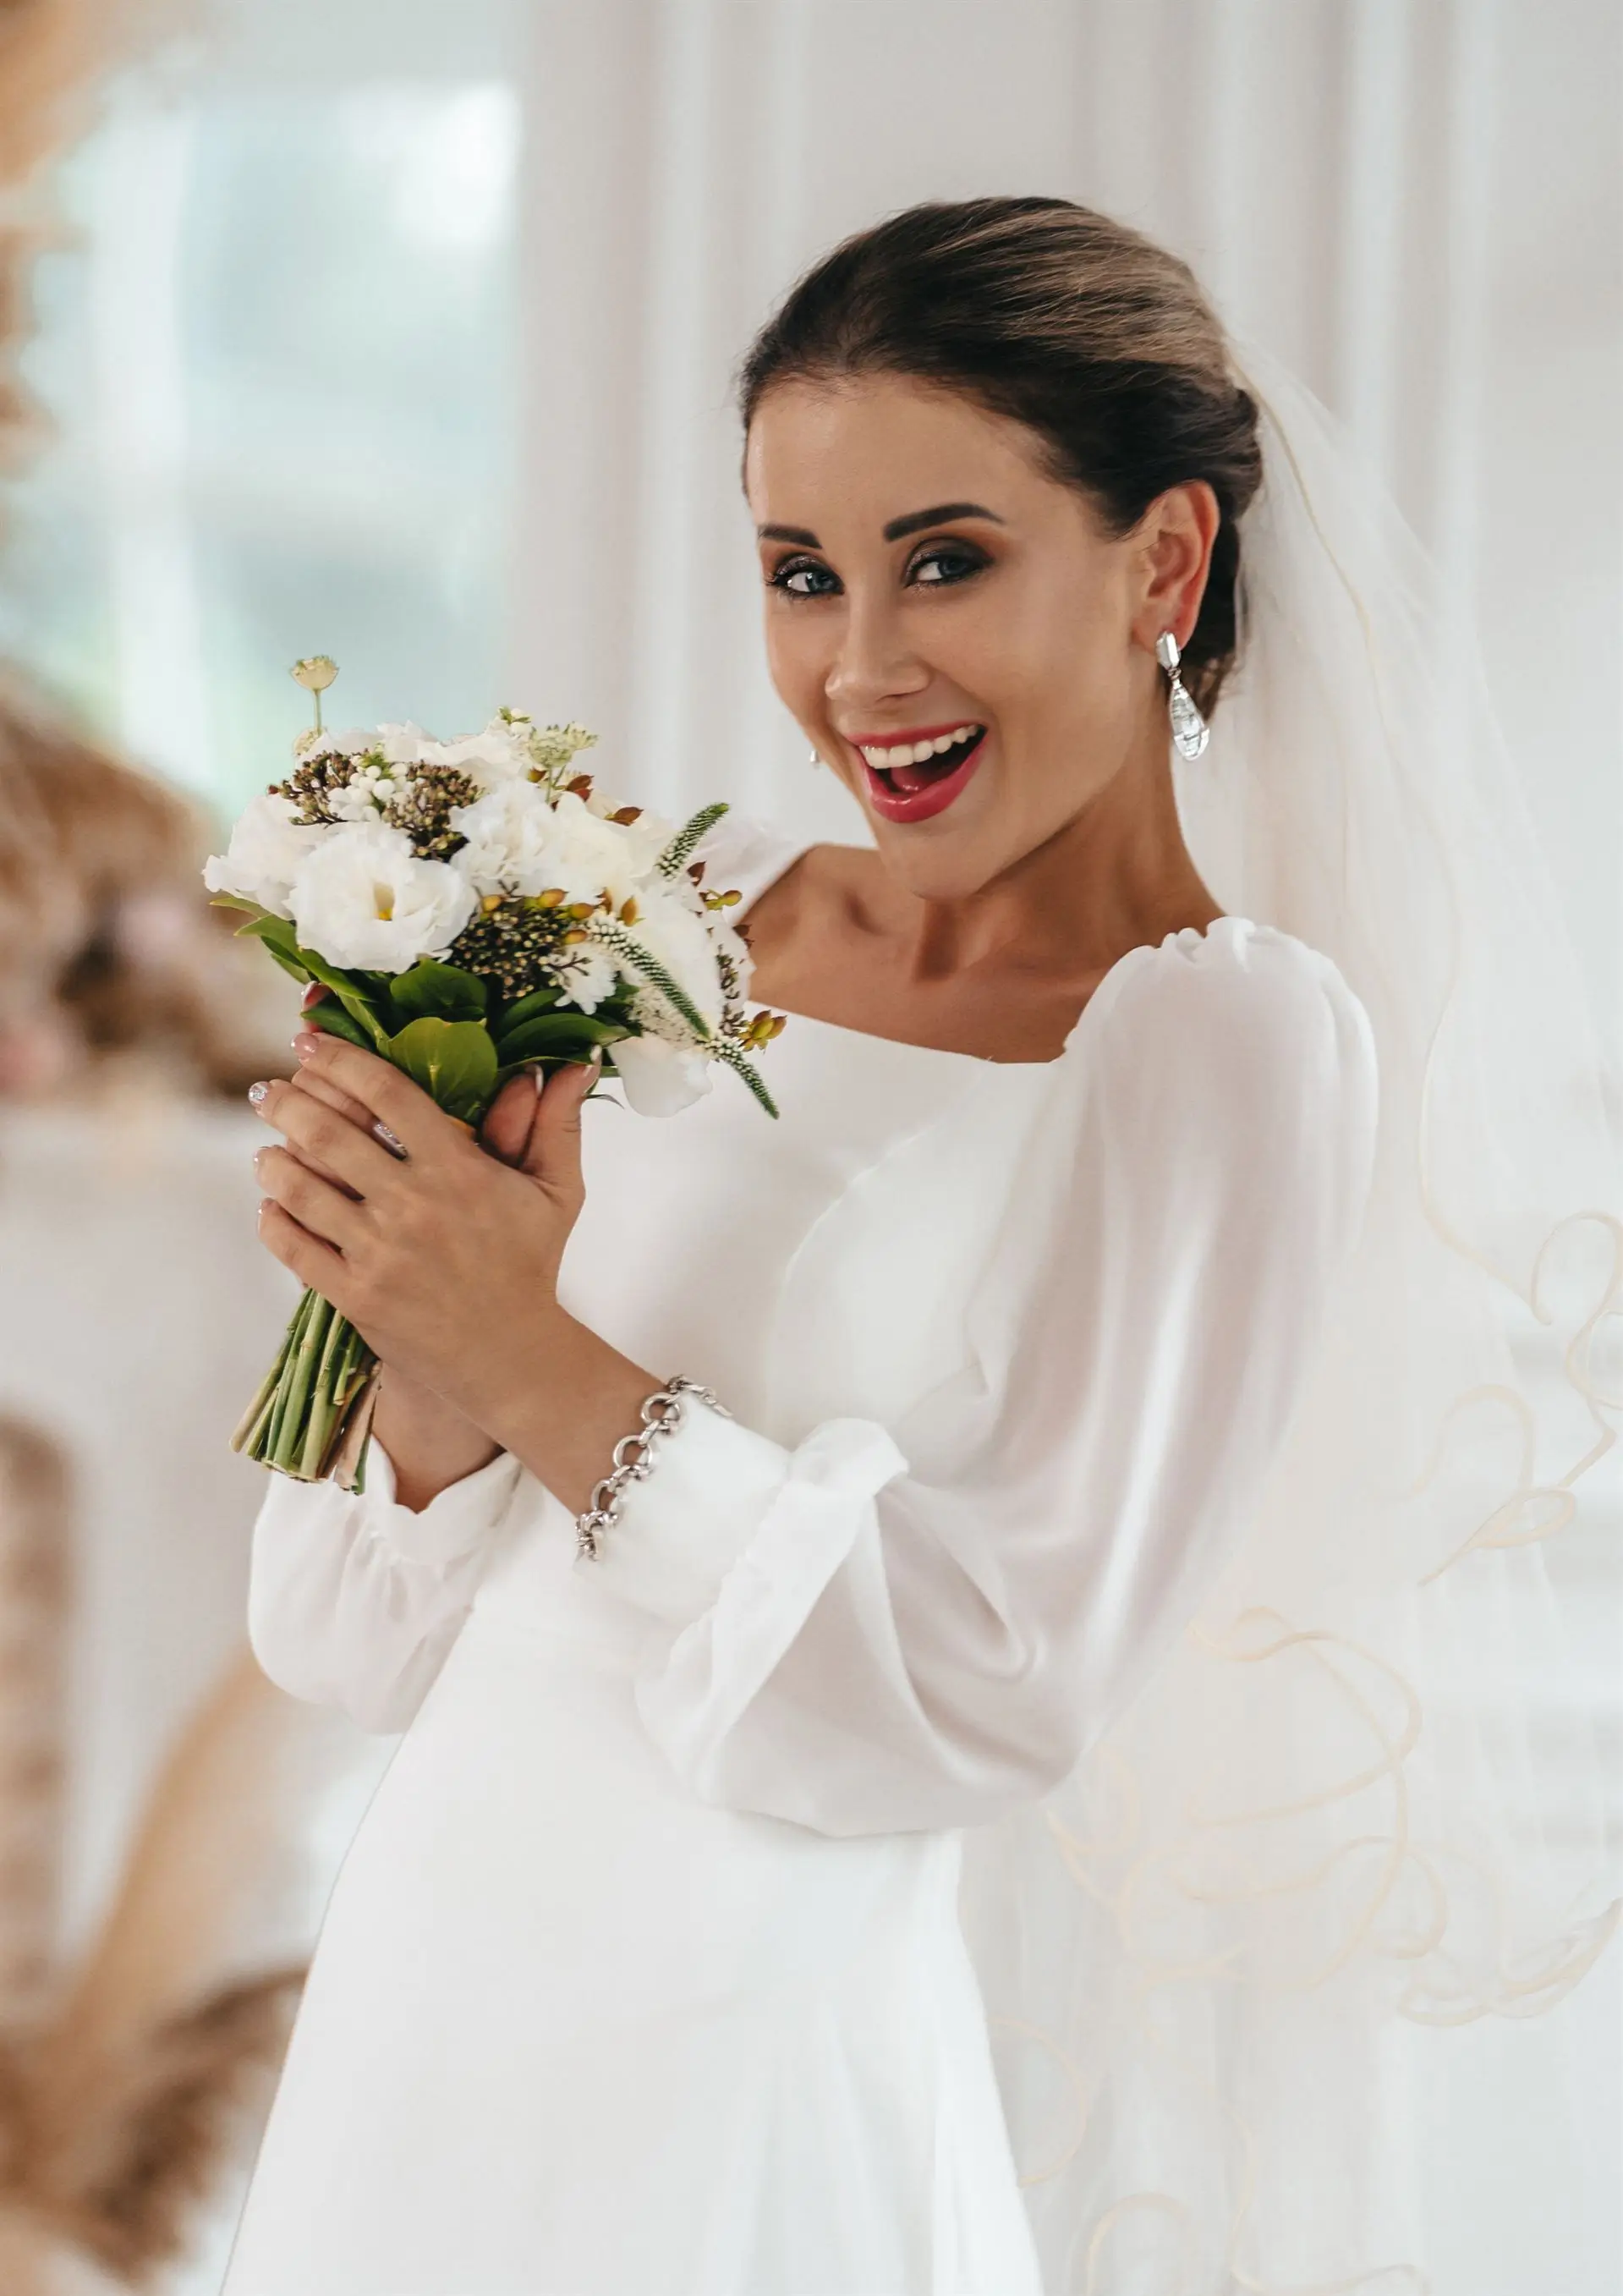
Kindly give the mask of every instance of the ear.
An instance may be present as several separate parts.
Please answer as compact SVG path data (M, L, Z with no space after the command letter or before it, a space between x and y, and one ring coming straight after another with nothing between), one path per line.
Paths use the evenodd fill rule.
M1205 480L1189 480L1170 488L1151 504L1140 522L1135 537L1140 602L1133 621L1133 638L1151 652L1162 632L1170 630L1182 649L1195 626L1209 573L1212 552L1220 524L1220 511L1213 488Z

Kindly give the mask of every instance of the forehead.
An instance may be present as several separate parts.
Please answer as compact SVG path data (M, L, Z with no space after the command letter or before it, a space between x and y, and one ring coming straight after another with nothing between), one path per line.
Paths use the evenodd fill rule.
M1010 514L1042 492L1065 492L1041 470L1041 443L1022 425L948 390L905 377L868 375L829 380L785 381L769 390L758 405L746 443L744 488L756 520L816 525L815 508L826 519L836 504L865 519L935 502L969 498Z

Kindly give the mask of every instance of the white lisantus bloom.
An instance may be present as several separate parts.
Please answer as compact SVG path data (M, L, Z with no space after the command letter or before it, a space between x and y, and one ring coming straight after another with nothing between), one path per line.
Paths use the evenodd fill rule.
M628 1106L640 1116L664 1117L676 1114L711 1090L710 1062L701 1052L684 1048L656 1034L645 1033L624 1040L616 1046L616 1065Z
M295 876L326 833L320 826L302 824L291 800L271 791L254 798L234 824L225 854L209 858L203 877L208 890L252 901L278 917L291 917L287 898Z
M297 740L288 776L247 808L206 881L306 990L308 1021L395 1064L454 1119L477 1127L508 1080L603 1055L602 1075L641 1115L668 1116L710 1090L715 1065L731 1065L770 1115L778 1111L750 1058L783 1026L783 1015L744 1012L749 948L725 919L738 893L706 888L695 849L725 806L709 805L680 825L645 808L612 805L575 761L595 738L578 724L537 726L524 714L504 709L479 734L442 742L409 720L338 735L322 729L319 700L338 673L329 656L300 661L293 675L316 700L316 725ZM277 1361L239 1427L234 1447L286 1473L361 1488L377 1362L360 1333L315 1291L301 1298Z
M328 828L303 863L289 890L289 910L301 945L336 966L399 974L425 956L444 956L472 916L479 901L464 875L443 861L419 859L404 831L359 822Z

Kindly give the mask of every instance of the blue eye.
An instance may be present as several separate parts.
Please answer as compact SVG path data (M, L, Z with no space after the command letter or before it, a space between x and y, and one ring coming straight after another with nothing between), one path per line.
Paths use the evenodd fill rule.
M930 546L912 562L908 574L917 586L942 586L965 579L980 570L988 562L983 554L960 543L945 543ZM930 565L943 570L927 578L918 579L920 570Z
M824 596L839 588L838 580L830 569L816 561L800 558L783 561L769 577L769 585L796 598ZM812 577L816 586L809 587L796 586L802 577Z

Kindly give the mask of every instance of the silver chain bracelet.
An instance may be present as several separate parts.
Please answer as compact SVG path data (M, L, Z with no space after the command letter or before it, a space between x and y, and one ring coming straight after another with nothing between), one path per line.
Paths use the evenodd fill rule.
M578 1555L595 1559L600 1532L612 1528L620 1519L620 1493L628 1482L645 1478L657 1462L657 1445L660 1438L669 1435L683 1423L686 1410L680 1398L684 1391L696 1396L724 1417L733 1416L707 1387L678 1374L641 1405L642 1428L620 1439L613 1447L611 1472L594 1487L587 1507L577 1518Z

